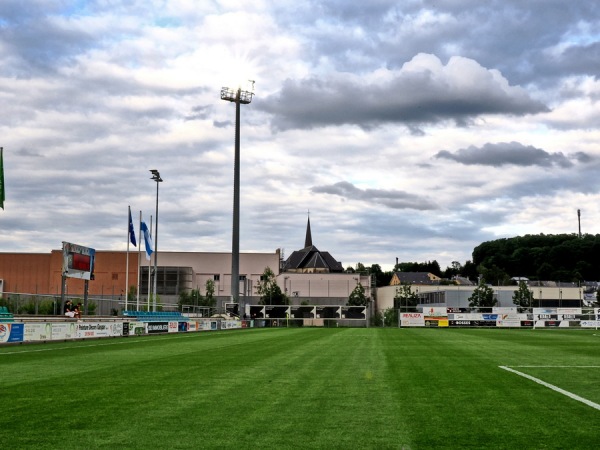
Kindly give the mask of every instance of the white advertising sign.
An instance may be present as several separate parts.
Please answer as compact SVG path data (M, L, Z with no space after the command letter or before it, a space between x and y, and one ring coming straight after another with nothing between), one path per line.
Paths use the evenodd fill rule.
M25 323L24 332L24 342L35 341L43 341L52 339L52 323Z
M425 327L424 314L420 313L401 313L401 326L405 326L408 327L412 326L417 327Z
M448 315L447 308L445 307L423 307L423 314L428 315L426 316L447 317Z

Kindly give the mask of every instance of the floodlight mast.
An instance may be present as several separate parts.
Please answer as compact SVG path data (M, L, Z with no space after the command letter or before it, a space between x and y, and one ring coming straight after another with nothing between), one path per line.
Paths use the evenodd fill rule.
M158 249L157 245L158 227L158 209L159 187L159 183L163 181L157 169L153 169L149 171L153 174L152 175L151 179L156 182L156 201L155 222L154 239L155 237L154 252L154 269L153 290L154 296L153 294L152 308L154 312L156 312L157 306L157 299L156 301L157 293L157 263Z
M231 283L231 301L239 305L238 312L241 320L243 316L243 305L239 304L239 231L240 227L239 223L240 209L240 105L252 103L254 81L251 81L252 85L252 91L244 91L240 87L236 90L226 87L222 87L220 95L222 100L224 100L235 103L236 107L235 134L234 178L233 215L232 238L232 260Z

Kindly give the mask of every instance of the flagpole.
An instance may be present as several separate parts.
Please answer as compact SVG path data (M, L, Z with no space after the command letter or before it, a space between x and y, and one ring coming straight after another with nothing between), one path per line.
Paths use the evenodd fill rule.
M138 234L139 238L138 253L137 276L136 293L136 311L139 311L140 287L140 271L141 261L140 257L141 245L142 234L141 233L141 229L142 213L140 209L139 216L139 230Z
M127 226L127 241L126 264L126 278L125 301L125 311L129 310L128 309L128 296L129 276L129 245L131 237L130 234L131 230L130 229L130 220L131 214L130 205L128 205Z
M149 313L150 309L151 287L151 259L149 259L148 262L148 301L147 310ZM150 235L152 235L152 215L150 215Z
M0 206L4 211L5 191L4 177L3 162L3 147L0 147Z

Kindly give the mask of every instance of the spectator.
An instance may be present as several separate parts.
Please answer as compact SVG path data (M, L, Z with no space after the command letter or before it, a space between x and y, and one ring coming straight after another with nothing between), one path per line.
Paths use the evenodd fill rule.
M74 310L75 314L74 317L80 319L81 317L82 304L80 303L78 303L75 308Z
M75 312L71 301L69 300L68 299L65 303L64 308L64 315L71 318L75 318Z

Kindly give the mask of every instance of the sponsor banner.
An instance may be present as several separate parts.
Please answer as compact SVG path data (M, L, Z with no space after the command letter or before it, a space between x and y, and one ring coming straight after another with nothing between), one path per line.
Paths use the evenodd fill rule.
M23 342L24 338L24 324L20 323L0 323L0 343L19 342Z
M448 327L449 323L448 319L441 319L437 317L426 317L428 316L424 317L425 326L428 327Z
M478 313L461 313L459 314L449 314L448 318L451 320L457 320L478 321L495 321L499 319L501 315L500 314Z
M536 314L534 312L534 319L537 320L551 320L555 321L560 319L559 318L558 314L550 314L546 313Z
M514 314L518 313L518 311L517 307L493 307L492 309L492 313L501 314Z
M496 321L486 320L450 320L449 323L450 327L492 327L496 326Z
M178 322L176 321L169 321L168 324L168 332L171 333L177 333L178 331Z
M405 326L410 327L410 326L421 327L425 326L424 315L421 313L401 313L401 326Z
M185 332L189 331L189 327L190 323L186 321L180 321L182 322L178 322L178 332Z
M218 329L217 325L219 321L207 319L202 319L204 320L199 320L195 322L194 323L195 331L209 331L213 330L213 331ZM191 328L190 331L192 331Z
M583 320L580 322L580 326L583 328L595 328L600 327L600 320Z
M133 335L138 336L142 335L147 334L147 322L135 321L133 322L129 322L128 327L129 335L131 336Z
M532 320L522 320L521 322L521 326L524 327L533 327L534 325L534 321Z
M61 323L53 323L51 330L51 340L62 340L73 339L77 338L77 322L63 322Z
M423 307L423 313L429 316L443 317L447 317L448 313L447 308L445 307Z
M499 315L497 314L482 314L482 320L491 321L497 321L499 317Z
M472 323L472 321L468 320L450 320L449 323L450 327L468 327L473 326Z
M534 315L547 314L557 314L557 308L533 308L533 313Z
M188 331L192 332L197 331L198 331L197 326L197 322L193 321L189 322L188 323Z
M498 320L527 320L528 318L528 314L526 313L511 313L507 314L500 314L498 318Z
M39 341L44 341L52 339L52 323L25 323L24 332L24 342Z
M148 322L147 325L147 330L148 334L164 333L168 333L169 331L169 323L167 322Z
M224 329L236 329L241 328L241 321L237 320L226 320L221 322L221 328Z
M502 317L497 320L496 325L496 326L501 327L519 327L521 326L521 322L520 318L501 318L505 316L510 316L508 315L502 315L500 316Z
M558 319L561 320L572 320L570 321L578 320L581 318L576 316L580 315L581 314L577 314L579 315L573 314L558 314Z
M566 308L561 307L557 308L557 314L577 315L581 315L582 313L582 308Z
M535 327L552 327L550 328L569 326L567 321L567 325L561 325L562 321L556 320L536 320L535 323Z
M468 311L468 309L467 308L453 307L446 307L447 313L464 313Z
M77 323L76 338L93 338L108 337L123 336L123 326L122 322L101 323L99 322L89 322L84 323Z

